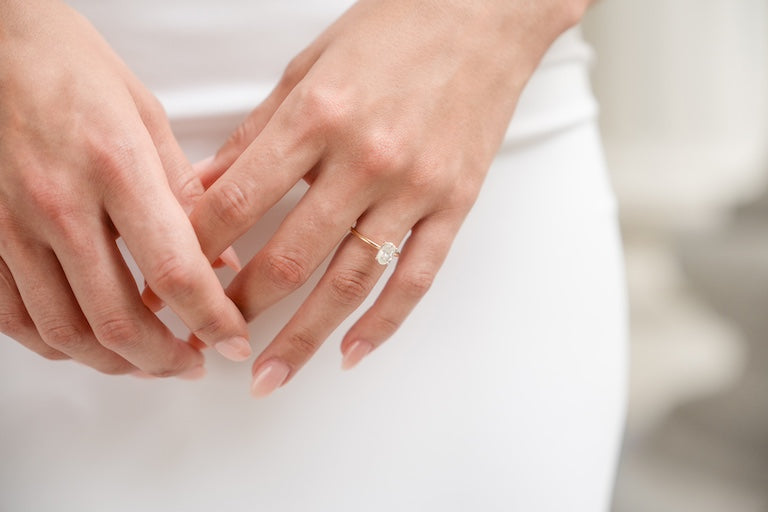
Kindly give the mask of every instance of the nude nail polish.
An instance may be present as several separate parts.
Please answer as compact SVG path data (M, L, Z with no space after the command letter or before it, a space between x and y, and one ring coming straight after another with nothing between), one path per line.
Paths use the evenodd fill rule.
M271 394L284 383L290 372L290 368L284 363L278 360L270 360L262 365L254 375L250 393L257 398L262 398Z
M238 272L242 269L242 265L240 260L235 250L231 245L218 257L222 262L233 270Z
M342 370L348 370L354 367L366 356L373 350L373 345L369 342L357 340L351 344L343 355L342 366Z
M224 357L233 361L242 361L251 356L252 352L249 343L245 338L239 337L235 337L216 343L213 347Z
M165 307L165 303L154 293L152 289L148 287L148 286L145 280L145 287L141 295L142 299L144 303L151 311L155 313L159 311Z
M198 366L177 375L177 379L178 378L185 380L197 380L201 379L205 376L207 372L204 366Z
M216 156L212 155L208 157L193 164L192 166L195 172L199 173L203 171L213 163L215 157Z

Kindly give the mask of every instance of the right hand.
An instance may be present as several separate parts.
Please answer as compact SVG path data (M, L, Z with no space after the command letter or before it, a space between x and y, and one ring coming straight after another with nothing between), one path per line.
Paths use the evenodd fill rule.
M52 359L72 358L109 375L140 371L158 376L182 375L201 376L204 371L202 353L174 336L144 303L114 240L121 236L152 290L179 315L196 337L236 361L250 356L246 323L235 305L229 300L199 245L186 213L203 192L203 186L175 141L163 109L86 20L57 0L0 0L0 185L0 330L40 355Z

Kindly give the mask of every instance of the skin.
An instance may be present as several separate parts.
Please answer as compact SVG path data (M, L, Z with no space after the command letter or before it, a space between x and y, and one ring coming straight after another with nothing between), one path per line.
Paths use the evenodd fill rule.
M348 368L388 339L429 289L464 219L472 206L504 134L523 87L554 38L579 20L588 2L564 0L386 0L361 0L291 62L273 93L243 123L202 172L204 181L212 184L190 215L206 256L213 257L239 237L302 178L312 186L270 240L234 279L227 291L249 321L303 284L328 255L336 251L325 274L289 322L254 362L252 392L257 397L265 396L292 379L334 329L363 302L384 270L374 259L375 250L349 234L350 225L377 242L391 241L403 249L397 267L373 306L352 326L340 345Z
M85 19L60 2L41 0L0 0L0 174L0 330L49 360L71 358L108 374L136 372L160 376L181 375L198 378L203 372L201 351L173 336L144 303L114 240L121 236L153 291L182 318L196 336L237 361L248 357L247 326L236 306L226 295L201 249L186 213L203 194L203 186L176 143L160 104L136 79ZM238 347L217 344L232 340Z
M139 370L156 375L202 375L201 340L234 359L248 358L245 323L235 304L249 320L302 285L328 255L335 251L330 267L300 309L254 363L253 395L264 397L291 379L337 326L360 305L382 273L371 248L347 233L351 225L375 241L392 241L403 248L398 266L375 303L354 325L341 342L345 368L353 366L395 332L432 283L461 224L475 200L523 88L546 49L560 33L578 21L589 3L584 0L361 0L291 62L276 89L231 136L212 161L195 170L189 166L175 142L161 107L85 20L55 0L0 0L0 234L0 330L48 359L73 358L108 374ZM225 295L208 265L231 244L302 178L312 186L269 242L236 277ZM192 343L177 341L150 311L168 303L193 331ZM113 242L121 235L148 281L142 300ZM220 344L229 340L242 343L234 347Z

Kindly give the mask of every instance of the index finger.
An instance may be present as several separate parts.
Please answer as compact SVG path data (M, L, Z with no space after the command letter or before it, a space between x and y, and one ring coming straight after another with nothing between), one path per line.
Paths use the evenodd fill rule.
M323 147L323 139L302 134L302 126L295 122L296 115L288 115L283 111L278 110L274 117L227 171L203 194L190 215L190 219L206 256L212 260L247 231L261 216L282 198L319 160Z
M202 252L194 231L182 207L172 193L158 156L149 140L142 140L143 150L129 151L115 162L121 167L106 195L103 205L148 283L161 299L170 306L196 336L210 346L214 347L227 358L238 361L248 358L251 353L245 321L235 305L226 295L212 268Z

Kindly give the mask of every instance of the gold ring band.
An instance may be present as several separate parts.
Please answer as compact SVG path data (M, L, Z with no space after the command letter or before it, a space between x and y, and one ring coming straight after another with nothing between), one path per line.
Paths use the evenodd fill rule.
M362 234L353 227L351 227L350 232L366 244L378 250L375 258L378 263L382 265L386 265L395 258L399 257L400 251L394 243L390 242L384 242L383 244L379 244L371 239Z

